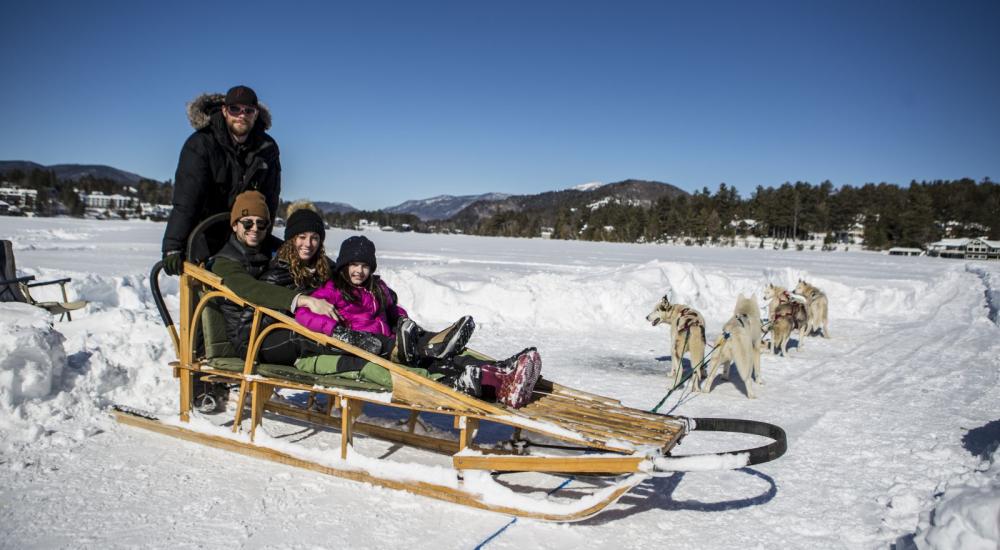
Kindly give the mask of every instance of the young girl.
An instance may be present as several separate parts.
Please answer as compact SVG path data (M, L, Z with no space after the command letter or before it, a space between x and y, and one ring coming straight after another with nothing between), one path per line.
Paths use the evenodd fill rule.
M363 235L347 238L342 244L331 279L313 293L313 297L326 300L335 306L340 319L319 315L304 307L296 309L295 316L300 323L314 331L333 336L396 362L425 369L429 375L459 390L477 397L482 397L484 387L490 389L500 403L515 408L527 404L540 373L541 361L535 348L529 348L503 361L486 361L467 355L459 355L472 334L475 322L467 315L440 333L428 334L409 319L406 310L398 305L396 294L374 272L377 266L374 244ZM360 357L342 357L338 362L338 370L359 370L374 382L389 381L388 372L374 372Z

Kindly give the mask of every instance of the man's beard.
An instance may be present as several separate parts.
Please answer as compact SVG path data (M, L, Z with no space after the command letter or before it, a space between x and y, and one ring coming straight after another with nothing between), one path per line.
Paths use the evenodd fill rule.
M231 134L237 137L243 137L248 135L252 131L253 125L246 122L243 122L242 126L237 126L237 121L227 121L227 126Z

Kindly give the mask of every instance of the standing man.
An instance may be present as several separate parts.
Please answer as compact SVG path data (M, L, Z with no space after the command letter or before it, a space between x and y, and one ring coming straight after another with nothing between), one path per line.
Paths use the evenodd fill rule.
M274 139L265 132L271 126L271 114L259 101L256 94L250 87L239 85L230 89L225 96L218 94L203 94L188 105L189 121L196 131L187 139L181 151L174 182L173 205L162 243L164 270L168 275L178 275L182 269L189 235L198 224L214 214L230 211L238 194L254 189L262 194L270 211L277 212L280 190L280 175L279 148ZM195 244L195 261L206 258L220 249L229 237L230 229L221 223L205 232L205 240Z

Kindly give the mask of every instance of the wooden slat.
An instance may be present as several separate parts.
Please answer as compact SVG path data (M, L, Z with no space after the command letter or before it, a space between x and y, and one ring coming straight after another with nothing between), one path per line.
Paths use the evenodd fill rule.
M596 426L601 426L616 433L633 434L651 437L662 437L665 433L675 433L679 427L661 422L657 425L641 422L635 422L616 414L612 411L596 410L589 410L578 405L560 404L551 404L544 400L539 400L524 408L524 412L531 414L539 414L547 417L552 416L565 419L573 419Z
M663 446L665 442L658 438L648 437L639 437L635 435L628 436L623 432L616 432L601 426L597 426L572 418L561 418L554 415L536 415L528 414L529 418L554 424L566 429L586 435L591 439L591 444L598 442L605 448L612 450L623 450L619 447L610 447L610 440L620 440L647 445Z
M630 429L661 431L677 423L662 417L658 422L654 422L633 417L618 410L594 407L587 407L577 402L563 402L547 397L534 401L523 409L528 410L553 411L579 415L590 418L595 422L603 423L613 426L624 426Z
M355 421L353 428L353 432L369 435L383 440L396 442L431 451L448 454L453 454L459 451L458 441L439 438L407 432L373 424ZM303 421L325 426L339 431L341 427L341 418L301 409L288 405L272 401L265 405L266 411Z
M621 406L621 401L615 399L584 391L562 385L540 377L539 382L535 384L538 391L548 391L554 394L572 396L617 406Z
M548 419L552 421L568 423L575 426L579 424L588 426L597 431L608 434L610 438L629 440L650 440L659 441L665 437L669 437L674 430L664 429L652 429L637 425L633 426L613 421L607 418L602 418L587 414L582 411L576 411L557 409L530 409L524 412L528 414L538 414L539 417Z
M544 406L553 403L565 403L569 406L578 407L583 410L594 411L641 424L653 426L660 426L666 423L673 423L677 422L670 417L659 415L620 405L612 405L590 401L560 394L546 394L531 401L525 408L540 404Z
M274 390L275 386L261 381L255 381L251 383L251 415L250 440L254 442L254 437L256 429L262 421L264 406L269 399Z
M624 456L620 457L547 457L519 456L453 456L453 462L456 469L471 469L501 471L567 473L594 473L617 474L637 472L640 464L645 457Z
M191 316L193 295L192 280L183 274L180 278L180 314L181 318L180 329L180 353L178 358L182 366L193 364L193 351L189 341L189 334L192 330L191 323ZM179 387L180 394L179 399L179 418L185 422L189 421L193 397L193 378L190 372L181 372Z
M479 426L479 419L461 416L456 418L458 421L460 433L459 434L459 449L462 450L469 448L474 447L473 442Z

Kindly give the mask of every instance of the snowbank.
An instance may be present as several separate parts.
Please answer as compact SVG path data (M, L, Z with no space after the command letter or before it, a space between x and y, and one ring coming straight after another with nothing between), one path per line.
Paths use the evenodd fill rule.
M959 482L945 490L935 508L921 514L918 530L912 541L916 548L932 550L947 550L959 548L966 550L994 550L1000 547L1000 446L989 460L984 462L984 471L974 472L962 477Z
M0 303L0 451L14 465L33 462L42 448L71 446L108 427L110 418L103 412L111 403L119 403L155 410L172 410L176 408L176 387L167 363L175 354L154 309L147 278L139 275L112 276L91 274L73 279L73 289L90 302L85 309L75 312L73 322L57 322L43 309L19 303ZM176 282L172 282L174 294L168 302L176 304Z
M64 337L53 329L52 316L42 309L19 303L0 303L0 406L7 412L19 407L25 400L47 397L61 381L66 356L63 346Z
M40 308L18 303L0 303L0 451L8 452L13 446L33 442L43 435L46 414L38 412L31 403L48 399L61 386L66 356L63 336L54 329L50 314Z
M673 300L699 309L709 324L709 333L716 332L731 315L738 295L756 295L763 312L766 305L763 296L766 285L773 284L792 289L800 278L807 280L828 294L830 320L863 320L877 317L896 318L932 315L959 282L960 273L948 273L930 282L911 279L888 286L878 281L854 286L804 270L768 268L749 276L739 276L688 263L650 261L642 264L613 267L598 267L578 272L540 272L525 274L497 271L479 277L457 276L451 271L405 269L383 269L383 276L399 295L402 304L417 318L433 325L449 323L461 314L471 314L480 322L514 325L528 329L584 330L588 329L635 330L648 327L645 317L665 293L670 292Z

